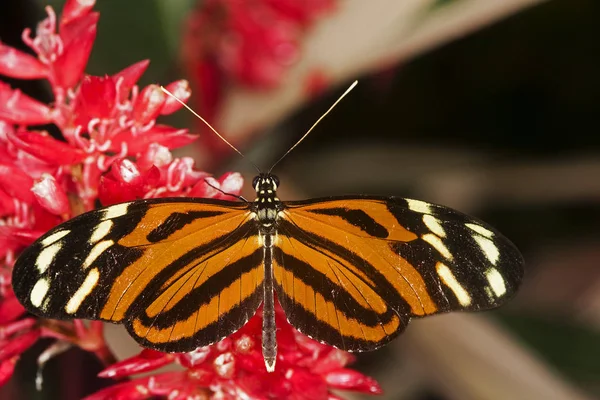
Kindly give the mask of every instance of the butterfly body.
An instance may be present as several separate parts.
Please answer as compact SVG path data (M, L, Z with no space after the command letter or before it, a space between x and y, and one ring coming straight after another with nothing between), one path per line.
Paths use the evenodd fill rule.
M144 346L168 352L186 352L216 342L241 328L263 303L263 354L268 371L274 370L277 351L275 316L275 298L279 301L290 323L302 332L318 340L349 351L365 351L379 348L403 331L411 318L455 310L480 310L498 307L516 292L523 274L523 259L513 244L490 226L451 209L426 202L394 197L354 196L283 202L275 194L280 181L274 175L261 174L252 182L258 196L251 202L182 198L140 200L102 208L81 215L51 230L22 253L15 266L12 280L16 296L29 311L45 317L63 319L76 318L97 319L124 324L133 338Z

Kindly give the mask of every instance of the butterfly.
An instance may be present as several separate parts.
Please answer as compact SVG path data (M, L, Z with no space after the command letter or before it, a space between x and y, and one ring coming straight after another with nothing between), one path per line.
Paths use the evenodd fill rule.
M515 294L523 275L523 258L515 246L491 226L447 207L401 197L345 196L283 202L278 197L279 178L270 173L261 173L251 182L257 196L253 202L194 198L169 198L138 200L97 209L78 216L47 232L21 254L14 266L13 285L16 296L30 313L53 319L93 319L122 324L140 345L166 352L188 352L216 342L241 328L263 303L262 351L267 371L274 371L277 355L275 300L279 302L292 326L312 338L347 351L371 351L387 343L404 330L410 319L456 310L478 311L498 307Z

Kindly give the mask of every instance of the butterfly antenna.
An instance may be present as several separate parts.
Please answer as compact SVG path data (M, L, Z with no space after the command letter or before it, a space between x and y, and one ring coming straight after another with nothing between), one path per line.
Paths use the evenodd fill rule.
M204 118L197 113L190 107L168 90L165 87L161 86L161 90L173 98L200 120L217 135L220 139L237 153L243 158L246 157L234 146L220 134L218 133L216 129L211 126ZM261 172L260 168L254 163L250 160L248 160L254 167L260 174Z
M358 82L354 81L350 86L330 107L311 127L283 156L273 164L273 166L268 170L269 175L276 165L281 161L293 150L301 143L320 122L322 120L333 110L336 106L350 91L354 89Z

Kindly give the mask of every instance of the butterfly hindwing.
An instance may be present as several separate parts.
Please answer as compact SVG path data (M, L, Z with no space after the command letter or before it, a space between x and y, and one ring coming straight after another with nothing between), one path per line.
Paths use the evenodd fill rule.
M377 348L389 341L404 329L410 318L455 310L479 310L497 307L514 293L523 274L523 260L513 244L488 225L449 208L419 201L400 198L360 197L341 197L287 203L279 224L278 237L274 266L275 285L279 300L291 324L307 335L350 351L365 351Z
M166 351L191 351L197 347L217 341L240 328L254 313L262 301L262 283L264 278L263 255L257 236L255 222L251 219L248 204L213 200L181 199L156 199L120 204L83 214L50 231L25 251L16 263L13 284L16 295L31 312L45 317L69 319L75 318L96 319L123 323L134 338L144 346Z

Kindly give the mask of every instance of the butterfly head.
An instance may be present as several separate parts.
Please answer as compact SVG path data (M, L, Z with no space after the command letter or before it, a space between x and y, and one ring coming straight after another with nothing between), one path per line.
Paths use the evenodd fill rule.
M273 197L279 185L279 179L276 175L262 173L255 177L252 184L259 198L260 197Z

